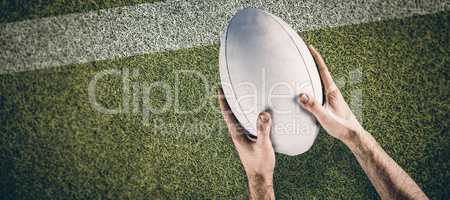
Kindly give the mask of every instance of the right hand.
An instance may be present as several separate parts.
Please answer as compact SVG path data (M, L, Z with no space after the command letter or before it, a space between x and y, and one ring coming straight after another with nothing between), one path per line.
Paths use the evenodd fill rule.
M314 47L310 46L308 47L319 69L320 76L323 84L325 95L325 103L323 106L315 100L313 96L309 95L303 93L299 95L298 102L302 107L314 115L324 129L332 136L346 143L350 141L353 136L364 132L364 130L353 114L333 80L331 75L321 55L316 51Z

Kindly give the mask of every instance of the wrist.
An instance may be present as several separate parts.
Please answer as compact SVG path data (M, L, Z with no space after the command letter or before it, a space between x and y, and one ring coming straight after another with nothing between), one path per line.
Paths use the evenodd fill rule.
M273 184L273 174L267 174L251 173L247 173L247 176L249 184L257 184L261 185L272 186Z
M358 148L361 144L364 141L370 138L372 138L371 137L370 133L369 133L363 129L359 129L361 130L350 130L348 136L340 140L352 151Z
M274 176L270 175L252 174L254 175L247 175L248 179L248 183L249 199L275 199L274 195L273 182L273 177Z

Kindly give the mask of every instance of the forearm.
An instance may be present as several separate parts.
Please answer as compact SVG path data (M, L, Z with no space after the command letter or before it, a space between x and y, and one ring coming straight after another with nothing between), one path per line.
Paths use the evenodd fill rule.
M364 131L360 133L352 133L353 135L349 140L345 142L355 156L382 199L428 199L421 189L409 175L386 153L376 141L370 133Z
M273 187L273 184L272 177L267 177L260 175L248 175L248 183L249 199L254 200L260 200L265 199L263 200L271 199L275 199Z

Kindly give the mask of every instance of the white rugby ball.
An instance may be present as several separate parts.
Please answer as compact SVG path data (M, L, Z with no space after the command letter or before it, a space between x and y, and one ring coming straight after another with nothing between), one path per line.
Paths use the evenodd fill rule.
M221 39L219 60L221 82L228 104L238 120L252 138L257 138L256 125L258 114L263 111L268 111L272 113L272 122L271 139L275 151L281 153L289 155L298 155L309 150L318 134L319 127L313 116L296 103L298 94L306 93L315 97L318 102L322 103L323 99L321 80L313 58L304 42L292 28L279 18L260 9L248 8L239 11L232 17Z

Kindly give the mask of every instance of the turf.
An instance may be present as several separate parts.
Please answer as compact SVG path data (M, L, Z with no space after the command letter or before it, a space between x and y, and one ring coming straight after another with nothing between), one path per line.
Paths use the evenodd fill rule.
M0 75L0 143L1 159L0 196L4 199L237 199L246 199L246 180L237 156L228 137L217 106L214 89L219 84L218 69L218 45L213 45L196 48L81 64L28 72ZM350 84L350 71L361 68L363 77L361 83L340 85L345 97L349 99L351 92L361 88L363 92L363 124L395 160L404 167L432 199L449 199L450 189L449 100L450 73L449 62L449 12L389 21L311 31L300 33L307 42L314 45L324 56L334 76ZM305 154L294 157L278 155L275 176L276 196L282 199L378 199L377 194L350 152L345 146L322 131L312 149ZM201 80L191 74L179 74L179 98L173 97L171 101L165 101L165 92L175 95L173 90L156 89L151 91L151 97L148 102L153 108L162 107L168 102L173 105L163 114L152 113L144 125L142 111L110 115L97 112L88 101L88 84L97 72L110 69L127 70L139 69L140 73L131 79L130 84L142 85L160 81L176 89L177 70L194 70L204 75L210 88L206 91ZM115 77L108 77L100 81L97 90L98 101L111 108L122 107L122 79ZM178 108L186 111L207 103L201 110L192 114L180 114L175 111L174 99L178 99Z
M21 0L2 0L0 3L0 23L10 22L52 16L64 14L81 12L85 12L115 7L133 5L141 3L149 3L161 1L162 0L69 0L71 1L63 0L42 0L37 1Z

